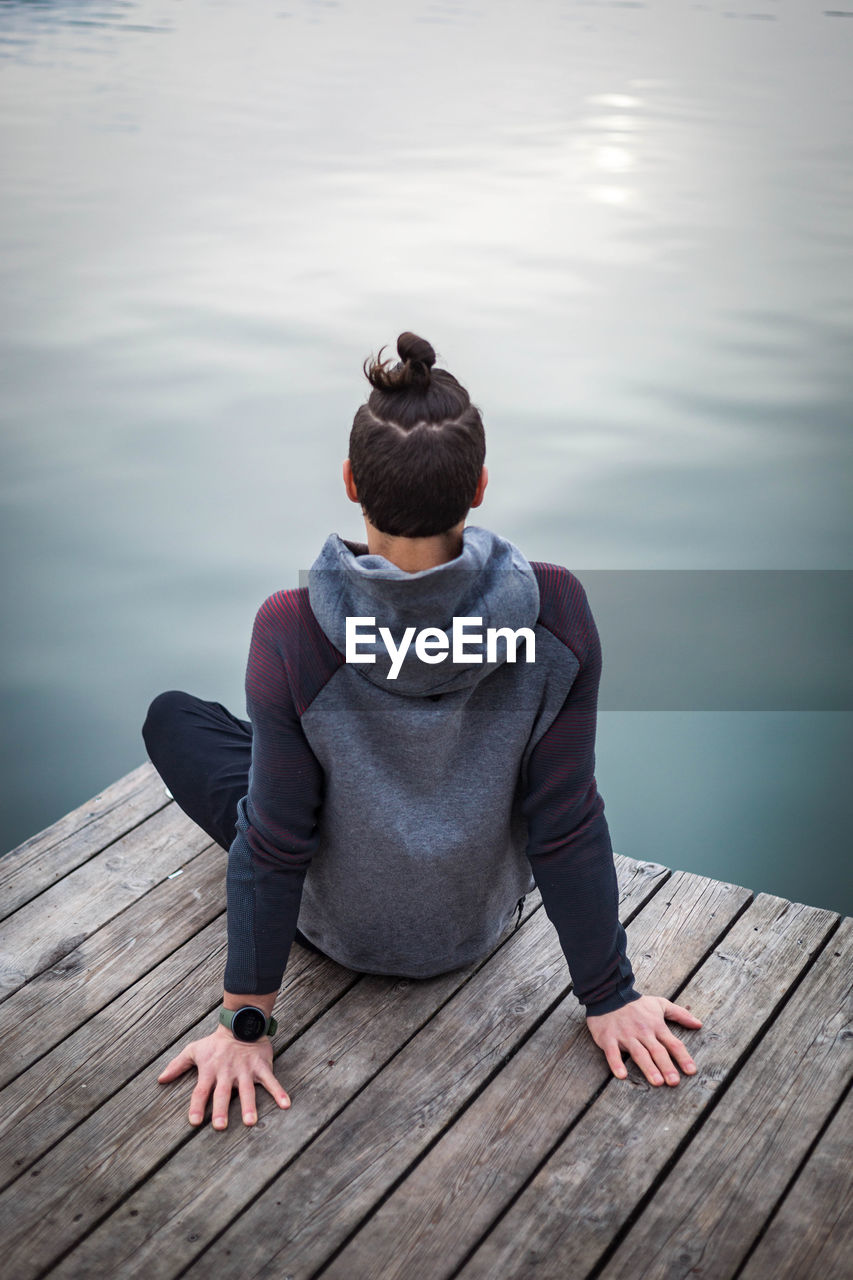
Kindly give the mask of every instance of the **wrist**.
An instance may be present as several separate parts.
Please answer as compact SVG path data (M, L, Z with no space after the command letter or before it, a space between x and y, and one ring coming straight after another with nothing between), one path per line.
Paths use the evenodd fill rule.
M261 994L256 993L244 994L237 994L224 990L223 995L222 1006L229 1011L236 1011L244 1007L248 1006L260 1009L268 1019L272 1014L278 991Z

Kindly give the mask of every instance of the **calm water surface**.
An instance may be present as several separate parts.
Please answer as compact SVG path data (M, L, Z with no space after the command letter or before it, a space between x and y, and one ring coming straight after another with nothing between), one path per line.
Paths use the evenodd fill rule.
M485 412L492 483L476 521L503 532L531 557L564 563L591 582L605 570L849 570L853 306L853 14L796 0L606 3L546 0L391 4L384 0L138 0L0 4L0 358L2 362L3 844L16 844L142 760L139 726L151 695L183 686L243 710L241 678L257 604L309 566L328 531L359 536L358 511L346 501L338 474L353 411L364 395L361 360L406 327L427 335ZM819 637L758 710L701 701L675 710L608 699L609 653L624 654L635 616L602 601L603 686L596 771L617 850L850 913L850 700L791 700L799 674L824 662ZM636 683L677 657L638 645ZM838 573L837 619L849 621L848 578ZM703 624L688 610L682 640Z

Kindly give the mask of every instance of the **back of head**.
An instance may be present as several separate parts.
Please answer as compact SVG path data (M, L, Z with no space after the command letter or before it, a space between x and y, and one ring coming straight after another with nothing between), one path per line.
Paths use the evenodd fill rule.
M401 362L393 366L379 358L365 362L364 371L373 388L366 404L356 412L350 436L349 457L360 503L373 527L391 536L424 537L443 533L463 521L475 495L485 457L485 439L482 417L463 386L446 370L434 368L436 352L426 340L408 332L401 334L396 345Z

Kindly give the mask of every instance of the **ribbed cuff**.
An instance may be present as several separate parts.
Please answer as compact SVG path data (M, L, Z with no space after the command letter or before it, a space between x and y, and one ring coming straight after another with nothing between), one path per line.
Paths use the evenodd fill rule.
M284 973L282 970L277 976L271 971L266 974L259 974L254 994L270 994L272 991L279 992L283 981Z
M641 994L635 990L633 986L619 990L603 1000L585 1005L585 1017L596 1016L612 1012L640 998Z

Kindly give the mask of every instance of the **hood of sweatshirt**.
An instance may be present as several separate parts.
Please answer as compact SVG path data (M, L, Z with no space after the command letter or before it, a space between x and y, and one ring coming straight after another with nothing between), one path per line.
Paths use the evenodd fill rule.
M457 690L478 683L506 661L508 641L498 636L489 655L488 632L499 628L534 628L539 612L539 588L531 566L515 545L487 530L470 525L463 530L463 549L456 559L416 573L408 573L381 556L369 554L366 547L330 534L308 575L309 602L318 623L334 647L347 655L347 618L374 619L374 623L360 622L353 656L372 656L375 661L352 664L364 678L389 692L407 696L428 696ZM431 644L422 643L422 654L444 655L441 661L428 662L416 652L417 633L430 627ZM465 627L464 643L454 651L454 619L476 619ZM523 635L509 641L518 661L526 661L527 643ZM447 638L444 649L439 632Z

